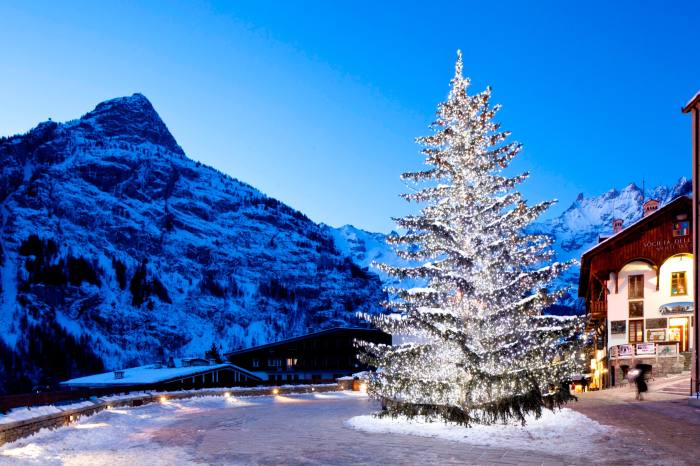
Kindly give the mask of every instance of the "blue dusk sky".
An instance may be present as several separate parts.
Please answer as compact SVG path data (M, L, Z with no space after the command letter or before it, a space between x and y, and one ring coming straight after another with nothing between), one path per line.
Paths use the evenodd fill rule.
M306 213L314 220L337 226L348 223L373 231L389 231L393 226L390 217L405 214L409 208L397 195L404 189L399 173L420 167L422 158L413 138L426 134L437 104L446 96L457 49L464 52L465 74L472 77L475 92L492 85L494 102L504 105L498 119L526 147L513 168L533 172L523 190L531 202L558 197L557 212L569 206L580 191L589 196L645 179L648 185L669 184L690 173L690 118L679 110L700 87L697 33L700 2L603 1L599 2L380 2L376 1L328 2L176 2L73 2L0 0L0 135L22 133L49 117L58 121L76 118L106 99L141 92L148 97L188 155L248 183Z

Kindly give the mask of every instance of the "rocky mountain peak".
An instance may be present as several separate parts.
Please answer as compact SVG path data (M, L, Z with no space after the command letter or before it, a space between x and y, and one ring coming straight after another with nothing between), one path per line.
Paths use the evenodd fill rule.
M137 93L132 95L108 100L97 105L94 110L79 118L82 126L89 125L103 136L123 139L132 144L149 143L164 147L173 152L185 156L184 152L170 132L150 102L143 94Z

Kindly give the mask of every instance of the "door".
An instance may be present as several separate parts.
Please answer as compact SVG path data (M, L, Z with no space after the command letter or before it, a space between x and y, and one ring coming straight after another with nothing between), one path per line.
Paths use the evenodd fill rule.
M685 318L671 318L669 324L669 341L679 341L679 352L688 352L688 340L689 336L688 327L688 319L684 317Z

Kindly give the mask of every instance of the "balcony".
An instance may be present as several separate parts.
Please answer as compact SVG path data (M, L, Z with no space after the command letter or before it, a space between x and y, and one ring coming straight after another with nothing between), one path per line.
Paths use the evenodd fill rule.
M607 314L607 301L598 301L590 300L589 303L589 315L590 319L597 320L602 320L606 318Z

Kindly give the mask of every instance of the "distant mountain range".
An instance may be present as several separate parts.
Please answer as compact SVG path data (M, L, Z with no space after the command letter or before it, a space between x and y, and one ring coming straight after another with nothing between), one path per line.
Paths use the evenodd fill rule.
M382 285L396 284L370 267L373 262L401 263L385 242L385 234L367 232L349 225L338 228L312 222L302 213L244 183L188 158L144 95L136 94L103 102L81 118L66 123L44 122L25 134L0 138L0 392L16 392L93 372L152 362L170 356L200 355L214 343L224 351L269 342L329 327L367 325L356 317L356 312L377 313L385 296ZM557 260L577 258L604 233L609 233L613 216L622 218L627 226L642 216L642 192L632 184L588 199L582 195L559 217L533 225L532 229L554 235ZM646 194L663 202L691 192L691 182L682 177L673 187L660 186ZM579 271L571 269L556 286L576 286ZM566 313L577 305L575 293L564 302Z
M329 327L364 325L354 313L377 311L384 295L379 277L363 269L335 246L332 232L290 207L248 185L190 159L185 154L145 96L136 94L103 102L81 118L66 123L44 122L25 134L0 139L0 392L18 391L91 372L151 362L167 356L200 355L215 342L223 351L269 342Z
M645 198L641 188L632 182L620 191L614 189L597 196L589 197L579 194L575 201L560 215L551 219L535 223L529 228L533 231L554 236L555 260L564 261L571 259L579 259L584 251L597 243L600 235L608 235L612 233L612 218L621 218L626 226L632 224L642 217L642 205L645 199L653 198L659 200L662 205L679 196L692 194L692 181L682 176L675 184L668 186L663 185L647 191ZM330 229L337 247L359 264L366 267L371 267L372 262L387 262L395 265L401 262L383 240L385 235L365 231L349 225L336 229ZM561 304L565 309L557 309L557 312L582 312L582 304L576 296L580 268L576 266L569 269L552 285L557 288L567 288L571 291ZM381 276L386 281L387 277Z

